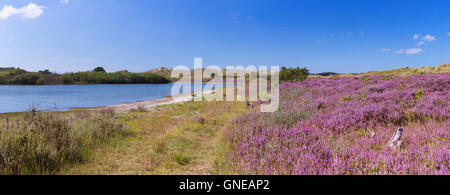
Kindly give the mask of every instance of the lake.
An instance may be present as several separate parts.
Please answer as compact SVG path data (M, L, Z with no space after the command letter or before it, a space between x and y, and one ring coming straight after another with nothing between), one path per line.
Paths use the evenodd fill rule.
M168 84L119 84L115 85L111 84L105 85L53 85L31 86L0 85L0 113L17 112L27 111L32 105L41 110L65 110L76 107L91 107L111 105L148 100L155 100L171 95L171 90L174 83Z

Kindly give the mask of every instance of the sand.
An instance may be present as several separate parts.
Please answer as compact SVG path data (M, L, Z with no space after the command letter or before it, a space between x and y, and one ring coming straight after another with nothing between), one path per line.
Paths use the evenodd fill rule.
M96 110L111 109L115 111L116 112L127 112L132 110L135 109L143 108L147 110L158 106L172 104L178 104L190 101L192 101L194 97L200 97L204 95L211 94L212 94L216 91L212 90L213 91L207 91L199 92L184 94L174 97L165 97L160 99L154 100L140 101L138 102L126 103L114 105L104 106L85 108L72 108L68 110Z

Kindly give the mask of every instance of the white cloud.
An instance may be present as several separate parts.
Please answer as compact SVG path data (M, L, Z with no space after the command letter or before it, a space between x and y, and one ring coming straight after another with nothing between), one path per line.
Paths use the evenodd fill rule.
M403 54L404 53L404 49L401 49L393 52L396 54Z
M423 50L422 48L410 48L404 49L394 50L387 48L382 48L384 49L380 49L379 52L388 52L392 51L395 55L396 54L415 55L420 53L424 51ZM437 40L436 37L432 36L433 35L428 34L422 37L421 36L420 34L414 34L413 37L414 40L418 40L417 46L421 46L427 44L425 43L435 41ZM450 33L447 34L450 36Z
M437 39L435 37L428 34L421 39L425 40L429 42L434 41Z
M341 36L345 36L349 37L353 35L355 33L351 32L349 32L341 34Z
M1 9L0 14L0 19L5 20L11 16L16 15L21 15L25 18L27 18L31 19L39 17L44 11L47 7L38 5L33 3L29 3L27 6L20 8L14 8L14 7L10 5L6 5Z
M410 49L406 49L405 54L408 55L413 55L421 53L423 50L422 48L408 48Z
M446 33L448 34L449 37L450 35L450 33Z
M65 5L69 4L69 0L61 0L60 3Z
M406 49L401 49L393 52L396 54L414 55L417 54L421 53L424 50L421 48L410 48Z
M235 20L239 19L240 15L240 12L234 12L230 14L229 14L231 18L231 19Z
M378 51L380 52L389 52L393 49L389 48L383 48Z

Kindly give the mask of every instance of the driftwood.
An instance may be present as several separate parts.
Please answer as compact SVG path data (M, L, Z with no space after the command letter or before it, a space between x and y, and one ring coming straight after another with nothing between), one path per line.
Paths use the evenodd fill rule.
M403 133L403 129L401 128L399 128L395 133L388 143L388 145L392 148L399 148L401 146L402 142L400 139L402 138Z
M370 137L373 138L376 136L376 132L375 131L371 131L370 133Z

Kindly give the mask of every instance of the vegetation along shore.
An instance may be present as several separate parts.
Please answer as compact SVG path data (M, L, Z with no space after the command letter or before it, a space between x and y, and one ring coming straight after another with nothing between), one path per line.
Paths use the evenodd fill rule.
M125 70L112 73L107 73L102 67L98 67L91 71L59 74L53 73L47 70L36 72L31 72L18 68L0 68L0 84L29 85L42 85L65 84L141 84L148 83L152 84L167 83L171 82L168 77L161 74L148 72L144 73L132 73Z

